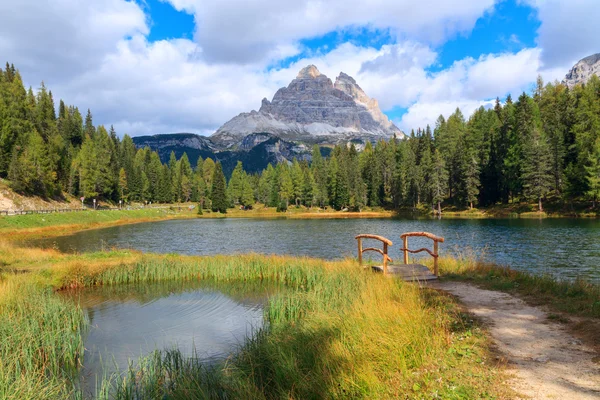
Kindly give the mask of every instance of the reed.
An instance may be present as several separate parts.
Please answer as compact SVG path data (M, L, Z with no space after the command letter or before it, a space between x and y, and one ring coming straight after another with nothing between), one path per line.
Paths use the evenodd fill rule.
M72 392L70 382L77 374L83 351L82 331L86 326L86 321L81 310L63 301L49 288L41 288L24 277L17 277L9 280L3 284L0 300L0 398L14 399L41 398L63 398Z

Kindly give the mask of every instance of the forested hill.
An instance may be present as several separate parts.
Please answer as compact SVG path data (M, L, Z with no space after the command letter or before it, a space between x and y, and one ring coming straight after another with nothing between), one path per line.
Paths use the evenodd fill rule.
M591 205L600 196L600 80L593 75L585 85L576 85L571 89L561 84L544 84L540 81L531 95L523 93L515 100L509 97L488 110L481 108L466 120L460 109L446 118L441 115L434 126L412 132L409 139L382 141L359 152L352 146L336 146L327 158L322 157L318 147L313 148L311 164L304 160L269 164L264 171L248 175L241 162L234 168L225 193L223 169L220 162L200 157L193 166L185 153L179 160L172 152L167 163L162 163L158 154L148 148L138 149L126 134L121 140L113 129L94 125L91 112L87 110L84 117L78 108L59 102L57 115L52 93L42 84L37 93L24 87L18 71L8 64L0 73L0 177L8 180L14 190L26 194L57 197L66 192L79 196L117 200L167 202L193 200L207 206L240 204L249 205L257 201L282 208L292 203L358 209L366 205L391 207L448 204L464 207L524 200L541 202L550 197L565 200L589 200ZM282 146L266 138L267 146Z

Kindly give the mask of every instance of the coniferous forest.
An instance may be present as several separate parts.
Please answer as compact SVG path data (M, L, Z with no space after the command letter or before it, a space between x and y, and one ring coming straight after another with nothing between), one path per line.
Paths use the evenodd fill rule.
M570 89L559 83L544 84L540 78L531 94L523 93L515 100L510 96L490 109L479 108L468 120L458 108L451 116L440 116L435 125L411 132L408 140L381 141L358 151L354 145L338 145L325 159L316 145L313 149L311 163L296 161L271 165L259 174L247 174L239 162L227 182L220 163L208 158L191 166L186 154L177 161L173 153L167 164L162 163L157 153L147 148L137 149L128 134L120 138L112 127L94 126L91 110L84 112L60 100L57 109L51 91L42 84L36 92L25 88L18 70L8 64L0 72L0 177L8 181L14 191L28 195L59 198L65 193L110 201L169 203L193 201L213 210L222 212L235 205L250 207L257 202L282 209L296 205L358 210L366 206L394 208L424 205L440 210L443 204L463 208L481 207L525 201L538 203L540 210L547 199L588 201L593 208L600 197L600 79L594 76L587 84Z

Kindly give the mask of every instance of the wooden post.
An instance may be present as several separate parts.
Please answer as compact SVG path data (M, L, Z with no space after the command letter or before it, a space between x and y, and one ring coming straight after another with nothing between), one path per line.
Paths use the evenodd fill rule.
M383 272L385 276L387 273L387 268L388 250L388 245L389 244L385 243L383 245Z
M362 265L362 238L359 238L357 239L358 243L358 259L359 265Z
M404 251L403 249L404 260L404 264L408 264L408 237L405 236L403 239L403 243Z
M434 240L434 251L433 251L435 255L434 258L434 273L437 278L439 276L438 269L438 241L436 240Z

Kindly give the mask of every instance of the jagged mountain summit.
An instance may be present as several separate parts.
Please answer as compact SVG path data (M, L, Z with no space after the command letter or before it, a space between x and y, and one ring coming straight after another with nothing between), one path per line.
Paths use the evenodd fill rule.
M578 84L585 84L590 78L594 74L600 77L600 53L597 53L584 58L574 65L572 69L567 74L562 83L571 88Z
M263 98L260 110L240 114L220 127L210 138L214 143L227 148L238 146L246 136L256 133L268 133L287 140L311 143L335 143L352 140L363 141L375 141L381 138L404 137L403 132L399 129L381 112L377 100L369 98L352 77L341 72L334 83L313 65L309 65L301 70L297 76L289 85L278 90L271 101Z

